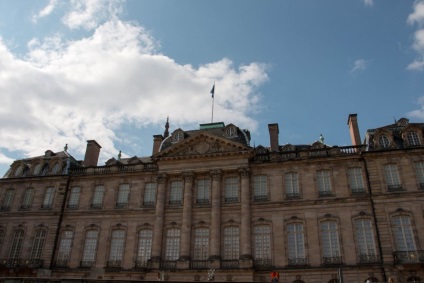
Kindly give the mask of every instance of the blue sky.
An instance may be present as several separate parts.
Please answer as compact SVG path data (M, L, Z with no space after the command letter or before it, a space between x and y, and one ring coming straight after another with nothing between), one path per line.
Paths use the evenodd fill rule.
M250 129L252 136L252 145L269 145L268 123L279 123L281 144L312 144L322 133L328 145L351 145L347 120L349 113L357 113L362 139L367 129L389 124L404 116L414 122L424 122L424 1L374 0L266 0L167 1L161 0L79 0L57 1L8 0L0 2L0 95L2 102L0 109L0 176L15 159L41 155L47 150L60 151L67 143L69 152L78 159L83 159L87 139L96 139L102 146L100 165L122 150L123 156L146 156L151 154L153 135L163 133L166 116L170 118L171 132L179 127L186 130L197 128L199 123L210 123L212 101L210 91L215 80L214 120Z

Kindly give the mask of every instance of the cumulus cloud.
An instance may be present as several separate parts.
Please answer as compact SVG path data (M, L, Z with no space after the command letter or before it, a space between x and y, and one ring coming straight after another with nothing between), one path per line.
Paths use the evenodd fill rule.
M10 151L21 151L28 156L41 155L46 149L59 150L67 143L74 153L84 154L86 140L95 138L102 146L103 160L117 154L116 142L126 138L117 135L121 126L136 125L140 127L162 125L169 114L173 125L186 126L209 121L211 112L210 88L216 80L214 117L222 121L229 121L253 130L258 126L251 116L260 103L260 96L256 89L268 79L266 65L254 62L236 67L231 60L226 58L197 67L178 64L171 58L158 52L158 46L152 36L140 25L122 21L109 13L110 5L101 7L102 11L86 13L94 15L105 13L109 15L106 21L95 27L91 35L75 40L69 40L57 35L41 39L33 39L28 44L28 53L24 56L15 57L0 38L0 93L2 93L0 148L6 148ZM87 16L68 21L70 27L92 27L99 23ZM72 1L83 14L89 9L78 1ZM0 163L10 163L11 159L0 151ZM85 2L98 4L97 0Z
M353 64L353 66L350 72L353 73L359 72L365 70L367 67L368 66L368 62L364 59L357 59Z
M415 31L414 38L414 42L412 47L416 52L417 56L412 63L410 63L407 67L408 70L419 71L424 71L424 29L420 28ZM420 27L424 27L424 1L416 1L414 4L414 10L408 17L407 22L412 25L416 24Z
M50 0L46 7L45 7L41 10L40 10L38 14L34 15L33 14L32 20L35 24L38 20L39 19L45 17L51 14L55 8L57 4L57 0Z
M423 120L424 118L424 95L417 100L417 104L420 105L420 109L414 110L412 111L407 113L407 116L410 117L415 118L421 120Z

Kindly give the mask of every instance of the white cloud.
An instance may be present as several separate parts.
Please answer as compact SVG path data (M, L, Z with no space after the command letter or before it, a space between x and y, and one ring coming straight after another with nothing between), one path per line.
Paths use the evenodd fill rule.
M412 48L417 52L417 58L413 59L415 60L407 66L407 70L420 71L424 71L424 29L419 29L415 31L414 38L414 42ZM416 23L420 26L424 26L424 1L416 1L414 4L414 12L409 15L407 21L408 23L412 24Z
M366 6L373 6L374 2L374 0L362 0Z
M414 5L414 12L408 16L408 20L407 18L408 23L412 24L416 23L420 25L423 25L424 23L424 1L416 1Z
M133 124L140 126L163 125L165 118L169 115L173 126L190 127L195 123L202 123L210 121L212 100L209 92L215 79L216 85L214 115L216 121L230 121L242 127L255 130L257 122L250 117L252 112L258 109L260 102L260 95L255 90L268 79L265 65L258 63L236 66L227 58L197 67L177 64L173 59L157 52L158 47L153 37L137 24L125 22L113 17L96 28L90 36L71 41L55 36L43 39L33 39L28 44L29 52L21 58L15 57L0 38L0 92L2 96L2 106L0 110L0 148L5 148L11 151L21 151L30 156L42 155L46 149L61 150L66 143L71 151L82 155L85 150L85 140L96 139L102 146L102 160L106 159L117 154L116 142L126 138L117 136L120 127ZM0 151L0 162L11 162L10 158ZM79 22L79 26L90 26L87 16ZM102 6L103 12L108 13L110 7ZM78 21L74 19L72 27L78 26Z
M46 7L45 6L42 10L41 9L37 15L33 15L32 20L35 24L38 20L39 19L45 17L51 14L55 8L57 4L57 0L50 0Z
M99 26L99 24L111 19L115 19L122 11L122 6L123 0L71 0L71 11L65 15L62 19L63 23L72 29L83 28L87 30L91 30Z
M419 98L417 102L420 106L420 109L412 111L408 113L407 114L408 117L416 118L422 120L424 119L424 96L423 96Z
M352 68L350 72L353 73L359 72L365 70L368 66L368 62L364 59L356 59L354 63Z

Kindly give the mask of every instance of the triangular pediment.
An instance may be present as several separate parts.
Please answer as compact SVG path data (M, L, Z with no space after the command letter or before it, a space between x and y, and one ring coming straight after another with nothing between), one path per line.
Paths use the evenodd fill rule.
M200 132L182 141L176 143L153 156L153 158L164 159L172 159L191 158L205 156L216 156L240 154L252 153L253 151L251 148L243 144L236 142L204 132Z

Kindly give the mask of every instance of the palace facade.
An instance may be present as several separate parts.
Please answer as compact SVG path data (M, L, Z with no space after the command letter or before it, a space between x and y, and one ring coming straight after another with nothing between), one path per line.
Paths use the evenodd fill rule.
M270 146L250 146L250 132L231 124L218 123L202 124L195 130L177 129L170 134L168 121L163 135L155 135L152 157L110 158L104 166L97 166L101 147L95 140L88 140L84 161L78 161L65 150L58 152L47 150L44 155L15 161L0 182L0 278L85 279L139 281L201 281L270 282L270 272L280 272L280 282L308 283L337 282L341 275L344 282L385 282L390 278L395 282L417 282L424 280L424 123L411 123L405 117L393 124L366 131L365 137L361 143L356 113L347 118L352 146L328 146L322 140L303 145L279 145L279 124L269 124Z

